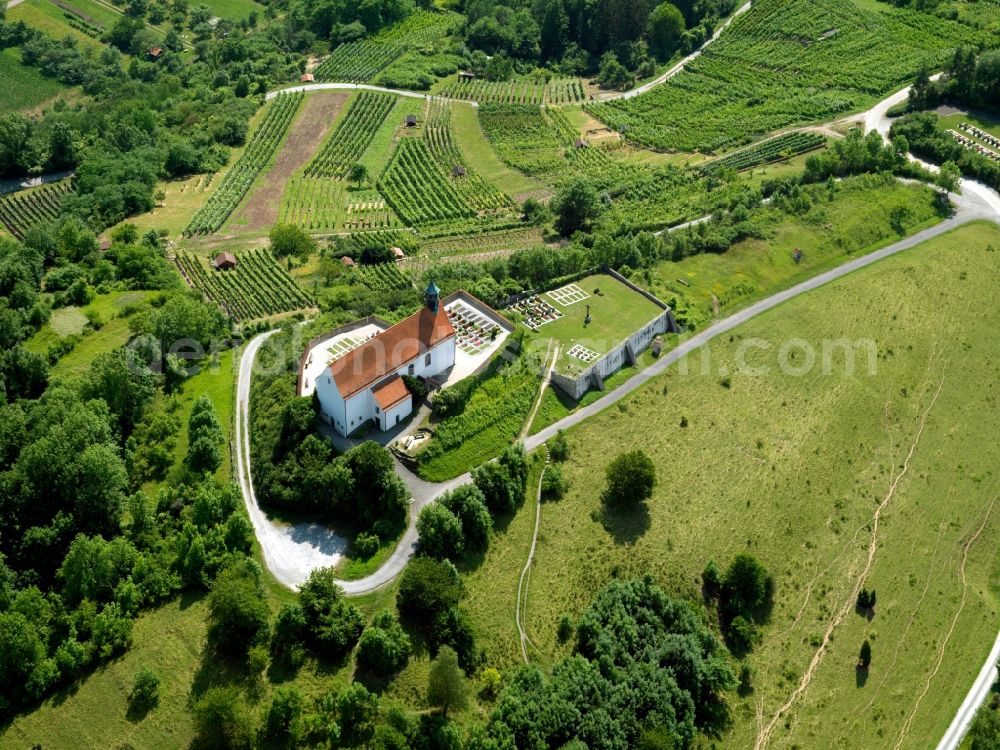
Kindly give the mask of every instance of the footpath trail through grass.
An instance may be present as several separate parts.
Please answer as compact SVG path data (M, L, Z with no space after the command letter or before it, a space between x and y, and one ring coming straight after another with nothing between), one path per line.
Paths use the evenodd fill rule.
M724 566L740 551L756 555L776 577L776 602L761 643L748 658L755 692L743 699L732 694L733 724L718 744L745 749L799 687L832 622L831 634L805 686L759 747L782 748L933 747L952 717L1000 625L996 580L1000 514L989 514L1000 450L992 432L1000 421L997 381L1000 328L994 286L1000 267L1000 231L993 225L974 223L771 310L711 346L707 360L695 355L685 371L678 366L569 433L571 457L564 470L571 490L564 501L545 505L533 579L526 621L534 643L550 659L568 652L555 638L560 614L579 615L596 590L612 578L651 573L674 594L700 600L700 572L710 557ZM623 516L604 511L599 498L604 467L616 454L641 446L657 464L659 484L645 513ZM478 626L486 592L517 584L499 561L487 561L494 575L469 579L469 600ZM872 622L844 608L861 585L878 590L878 605ZM868 637L875 654L868 675L855 672L858 649ZM853 371L839 342L857 342ZM876 509L892 493L878 520L878 540L872 539ZM870 375L867 340L873 341L875 373ZM937 700L918 702L926 682ZM507 664L512 656L503 648L497 663ZM817 355L813 368L806 368L809 349ZM767 367L767 374L752 374L746 368ZM826 341L829 367L822 366Z

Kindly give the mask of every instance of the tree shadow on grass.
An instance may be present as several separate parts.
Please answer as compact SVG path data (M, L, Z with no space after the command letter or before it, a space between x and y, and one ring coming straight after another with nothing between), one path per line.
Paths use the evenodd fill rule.
M263 685L259 675L252 674L248 668L247 659L229 654L219 649L209 639L203 648L200 663L191 685L190 694L196 700L211 688L232 686L244 689L252 700L257 700L263 693Z
M621 546L626 546L634 544L648 531L651 521L649 510L645 502L629 508L618 508L604 501L600 510L595 512L595 520L599 520L603 527L611 536L615 544Z
M159 700L149 701L134 701L130 699L128 703L128 707L125 716L129 723L136 724L144 720L149 713L158 705Z
M869 674L869 668L858 665L855 670L856 682L856 688L862 688L866 686Z

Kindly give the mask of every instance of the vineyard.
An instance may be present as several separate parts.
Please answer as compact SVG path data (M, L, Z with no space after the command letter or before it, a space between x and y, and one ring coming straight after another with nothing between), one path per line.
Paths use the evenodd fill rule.
M241 322L313 306L313 302L288 273L274 259L268 250L258 249L236 255L238 264L234 270L220 272L210 269L203 258L184 252L177 253L176 263L182 275L190 286L204 294L209 300L219 305L230 317Z
M822 147L827 140L819 133L798 131L785 134L740 150L699 167L698 172L703 175L710 175L722 169L730 169L742 171L773 162Z
M359 265L355 267L353 272L364 285L374 291L385 291L406 289L412 287L409 280L394 263L372 265Z
M436 99L431 102L424 132L424 138L430 151L446 178L450 178L458 191L473 208L486 212L501 212L505 209L513 209L513 201L507 196L469 167L460 151L453 141L450 121L451 111L449 101L440 99ZM454 173L460 169L459 175Z
M394 106L396 99L393 95L377 92L361 91L321 149L305 169L305 177L329 177L343 179L347 177L350 169L360 158L372 140L376 132Z
M680 74L647 93L632 99L586 104L587 111L637 144L663 150L716 152L744 144L756 137L797 123L824 120L868 106L878 98L910 81L923 62L935 67L945 61L956 44L981 42L986 34L934 14L879 3L875 8L858 0L757 0L750 11L737 18L726 32Z
M42 186L31 190L16 192L0 197L0 221L12 235L18 239L23 239L28 230L35 226L53 221L57 218L63 198L73 190L68 180Z
M443 174L426 143L415 138L405 138L400 140L392 157L379 181L378 187L390 205L403 220L414 226L423 223L474 217L476 213L448 177Z
M409 50L432 43L446 36L462 18L457 14L419 11L403 21L367 39L341 44L315 70L317 80L362 83L368 82Z
M282 199L279 216L282 223L294 224L308 231L321 231L375 229L386 229L398 226L399 220L383 198L374 191L353 191L347 189L346 183L329 178L315 177L293 177L288 180Z
M641 168L615 160L604 147L593 146L581 140L579 133L570 123L564 112L557 108L505 104L480 106L480 118L482 129L501 160L524 173L556 184L575 176L587 177L599 190L609 190L621 183L637 179L646 173Z
M184 232L185 236L210 233L216 231L239 204L262 170L268 163L294 117L303 97L302 93L279 95L273 100L262 122L249 141L240 157L229 171L204 205L197 211Z
M474 101L480 103L513 104L568 104L583 101L586 97L582 82L575 78L557 78L549 81L525 79L493 82L479 79L471 80L460 80L450 85L440 93L444 96L454 99Z
M368 231L351 234L351 240L359 251L377 248L399 247L408 252L416 250L418 246L414 233L409 231Z

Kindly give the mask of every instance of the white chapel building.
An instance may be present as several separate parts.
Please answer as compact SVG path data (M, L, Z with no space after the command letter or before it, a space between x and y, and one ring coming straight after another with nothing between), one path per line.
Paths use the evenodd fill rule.
M420 311L379 333L332 363L316 378L315 387L321 410L321 417L330 424L342 435L347 436L371 419L384 431L391 429L410 414L413 407L411 394L401 376L433 378L455 366L456 358L456 332L440 302L440 291L432 281L425 292L425 304Z

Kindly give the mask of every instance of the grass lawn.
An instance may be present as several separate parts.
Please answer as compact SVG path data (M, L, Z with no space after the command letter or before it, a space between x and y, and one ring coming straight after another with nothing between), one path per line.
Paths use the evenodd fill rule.
M663 309L607 274L595 274L573 283L589 296L574 303L561 303L549 293L540 294L541 299L563 313L563 317L540 326L537 332L532 332L530 339L539 351L543 351L550 338L556 340L561 348L557 371L572 377L590 365L568 353L573 346L580 345L600 355L604 354L661 313ZM588 304L590 307L591 321L588 325L585 320ZM602 294L594 293L598 288Z
M689 322L699 327L712 318L712 295L718 299L721 312L730 311L807 278L857 255L868 253L898 240L901 234L890 226L890 211L902 206L908 213L903 232L909 235L940 221L934 192L928 188L874 177L858 177L840 182L835 197L830 201L824 185L816 187L813 207L803 216L793 217L773 209L762 209L769 214L770 237L763 239L751 239L738 243L722 254L704 254L661 263L646 282L653 293L679 310L686 307ZM802 261L797 265L790 254L796 246L804 251Z
M71 351L50 367L51 375L73 378L77 377L87 370L95 357L124 345L131 337L128 318L122 316L124 307L144 303L157 292L139 291L128 291L96 296L90 304L82 308L67 307L54 310L50 321L25 342L26 349L44 355L52 344L69 335L81 335L81 339ZM100 330L91 330L85 313L96 312L104 322Z
M263 19L265 9L264 6L252 0L205 0L204 4L217 16L226 19L237 21L243 20L252 12L256 12L259 18Z
M61 9L49 0L26 0L17 6L8 10L6 16L8 22L22 21L26 24L41 31L54 38L60 40L68 36L73 37L84 47L99 49L103 48L102 44L96 39L70 25L68 17L69 13Z
M397 131L401 132L405 131L404 120L407 115L415 113L422 118L422 105L415 100L399 97L386 118L380 125L374 136L359 161L367 168L372 180L383 171L393 152ZM341 113L347 112L350 106L350 100L342 107Z
M510 517L502 517L494 519L494 532L488 549L481 561L471 569L466 566L459 566L465 577L467 596L463 603L470 613L479 643L485 648L488 664L501 669L511 668L523 662L515 618L517 583L529 553L534 523L538 484L541 470L544 465L542 450L532 455L528 479L526 498L523 506Z
M452 130L456 143L471 167L488 181L510 196L523 196L527 194L539 194L548 191L546 186L508 166L500 160L485 137L479 124L478 109L465 104L453 103L451 116Z
M562 502L543 505L541 533L527 610L529 636L548 659L569 652L555 637L561 613L577 616L610 578L650 572L672 594L699 601L699 575L709 557L725 566L738 552L749 551L764 563L777 581L774 607L756 650L748 657L755 692L746 698L731 694L732 724L715 746L746 749L801 684L801 696L775 720L768 748L934 747L991 646L1000 620L997 546L1000 541L1000 503L993 477L1000 455L993 432L1000 419L996 374L1000 329L993 282L1000 270L997 226L976 223L794 300L750 322L711 347L710 368L674 369L569 433L571 456L564 470L571 490ZM604 468L615 455L631 448L645 449L657 466L659 483L645 512L623 515L603 511L600 497ZM862 351L852 375L839 354L831 367L792 372L805 358L800 348L784 370L777 365L780 343L799 338L818 351L824 341L871 339L877 350L873 375ZM492 619L492 593L516 588L517 561L491 562L493 575L469 579L467 599L488 614L473 614L477 625ZM863 584L878 591L877 613L871 622L854 613L854 587ZM875 658L865 681L855 671L858 649L865 638L871 639ZM832 636L809 680L803 678L828 629ZM759 376L735 367L739 361L771 369ZM741 348L750 338L772 342L771 350ZM883 508L874 541L873 520L880 503ZM512 659L500 651L496 662L507 666ZM873 541L873 565L864 570Z
M23 64L20 53L17 49L9 48L0 51L0 91L6 92L0 107L0 112L10 112L37 107L53 98L61 92L69 89L55 79L44 76L38 69Z
M43 747L47 748L122 747L125 743L136 748L188 748L193 736L193 725L188 703L192 685L198 672L206 629L207 601L203 598L192 601L177 600L138 619L133 630L133 646L126 654L92 673L73 689L58 693L47 700L34 712L16 719L0 738L0 748ZM159 705L142 718L128 717L128 696L135 673L141 666L150 666L160 678Z

